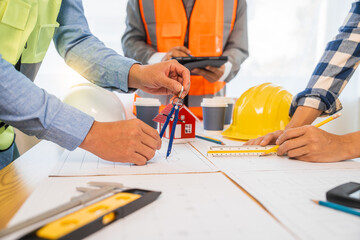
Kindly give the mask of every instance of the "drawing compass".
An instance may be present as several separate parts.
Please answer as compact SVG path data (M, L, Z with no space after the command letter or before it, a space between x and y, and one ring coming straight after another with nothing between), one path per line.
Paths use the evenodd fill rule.
M182 88L178 96L179 97L174 97L171 102L172 106L172 108L169 114L167 115L166 120L163 127L162 128L160 134L160 138L162 138L168 125L171 120L173 121L172 129L171 130L171 134L169 139L168 150L167 148L166 158L170 155L174 138L175 131L176 129L176 125L178 121L178 117L179 111L181 107L183 104L183 100L181 97L182 94L184 90L183 85Z

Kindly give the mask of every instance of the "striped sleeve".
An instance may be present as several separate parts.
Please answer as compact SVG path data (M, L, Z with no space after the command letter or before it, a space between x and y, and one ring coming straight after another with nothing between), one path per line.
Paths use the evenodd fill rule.
M333 40L329 42L322 57L317 65L305 90L297 94L293 99L290 110L290 116L292 116L298 106L305 106L321 110L324 113L321 115L330 115L342 109L342 106L338 98L359 64L360 56L360 1L353 3L350 11L342 26L340 27L339 32Z

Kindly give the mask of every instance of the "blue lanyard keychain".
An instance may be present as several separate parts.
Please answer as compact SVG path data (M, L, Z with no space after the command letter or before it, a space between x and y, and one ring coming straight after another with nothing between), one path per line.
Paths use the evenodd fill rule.
M172 100L172 104L173 106L170 112L167 116L166 120L163 127L162 128L160 134L160 138L162 138L169 123L173 114L174 114L173 124L170 137L167 151L166 158L170 155L172 147L175 131L178 118L179 111L183 103L182 102L183 99L180 98L183 92L184 89L183 86L178 96ZM175 111L175 115L174 113Z

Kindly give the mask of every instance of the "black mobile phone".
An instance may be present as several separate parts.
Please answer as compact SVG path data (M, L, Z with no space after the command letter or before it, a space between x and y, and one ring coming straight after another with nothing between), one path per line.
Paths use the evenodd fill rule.
M360 183L353 182L350 182L343 184L336 187L330 190L326 193L326 197L327 201L337 203L346 206L360 209Z

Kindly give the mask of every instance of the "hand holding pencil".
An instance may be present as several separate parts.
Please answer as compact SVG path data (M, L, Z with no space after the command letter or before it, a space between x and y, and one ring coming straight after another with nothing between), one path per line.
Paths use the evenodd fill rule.
M337 118L341 116L341 113L337 113L339 114L336 114L322 121L321 122L314 125L315 127L319 127ZM271 148L264 152L265 153L261 156L267 156L265 155L269 154L273 152L276 152L279 147L279 145L277 145L272 148ZM280 138L281 134L279 137Z
M308 125L300 127L287 129L280 135L276 142L278 146L277 153L279 155L287 155L291 158L311 162L333 162L353 158L350 154L349 145L348 143L351 142L351 135L338 135L332 134L318 128L324 124L340 116L340 114L336 114L314 126Z

